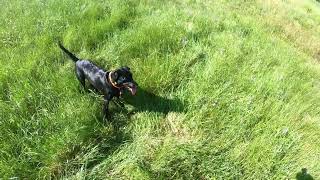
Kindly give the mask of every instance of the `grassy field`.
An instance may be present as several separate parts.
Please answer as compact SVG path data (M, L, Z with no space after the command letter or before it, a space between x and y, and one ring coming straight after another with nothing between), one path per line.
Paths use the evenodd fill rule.
M314 0L251 0L230 1L226 0L174 0L166 1L132 0L128 1L114 0L103 1L75 0L9 0L0 0L0 178L39 179L293 179L301 175L301 169L305 167L314 179L320 179L320 3ZM102 122L102 99L98 94L81 92L79 83L75 76L73 63L59 50L56 43L59 39L80 58L88 58L106 69L112 69L122 65L129 65L140 87L135 97L126 96L126 109L119 109L111 102L112 122Z

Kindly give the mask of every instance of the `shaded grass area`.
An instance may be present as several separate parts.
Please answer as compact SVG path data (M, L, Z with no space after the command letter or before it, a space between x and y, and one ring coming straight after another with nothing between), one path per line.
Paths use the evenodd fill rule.
M301 13L312 12L309 16L292 16L282 21L283 13L269 8L269 4L247 1L232 2L226 1L166 1L101 1L93 2L84 0L55 2L50 0L45 2L37 1L1 1L0 52L0 177L38 178L87 179L125 178L136 179L193 179L234 178L238 179L291 178L303 176L305 167L313 178L320 177L319 136L320 99L319 88L319 65L315 62L317 45L308 40L312 46L310 52L298 35L282 29L288 22L311 20L302 28L318 40L315 16L320 7L310 2L305 9L293 1L273 5L280 9L285 5L289 12ZM121 65L129 65L134 73L134 79L140 84L136 97L125 96L126 108L120 109L111 102L112 121L103 123L101 113L102 101L99 95L92 93L82 93L75 77L73 64L56 47L56 40L61 40L80 57L90 59L105 68L111 69Z

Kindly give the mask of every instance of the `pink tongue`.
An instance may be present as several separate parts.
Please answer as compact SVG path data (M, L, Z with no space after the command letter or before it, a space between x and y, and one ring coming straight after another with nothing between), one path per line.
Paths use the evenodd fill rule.
M135 95L136 93L136 87L129 88L130 90L132 95Z

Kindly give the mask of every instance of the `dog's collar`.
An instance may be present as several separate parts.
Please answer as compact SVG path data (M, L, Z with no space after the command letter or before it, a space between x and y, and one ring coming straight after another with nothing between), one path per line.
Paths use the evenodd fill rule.
M116 82L113 82L111 76L111 75L113 72L114 71L110 71L108 77L108 79L112 86L120 90L122 88L118 86L117 87Z

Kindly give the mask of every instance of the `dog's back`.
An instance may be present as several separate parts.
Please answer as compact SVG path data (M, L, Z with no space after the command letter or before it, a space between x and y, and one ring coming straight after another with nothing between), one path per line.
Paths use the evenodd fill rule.
M81 74L80 76L83 78L87 79L96 89L102 91L105 86L105 79L106 73L104 70L97 66L93 63L87 60L80 60L76 62L76 72Z

